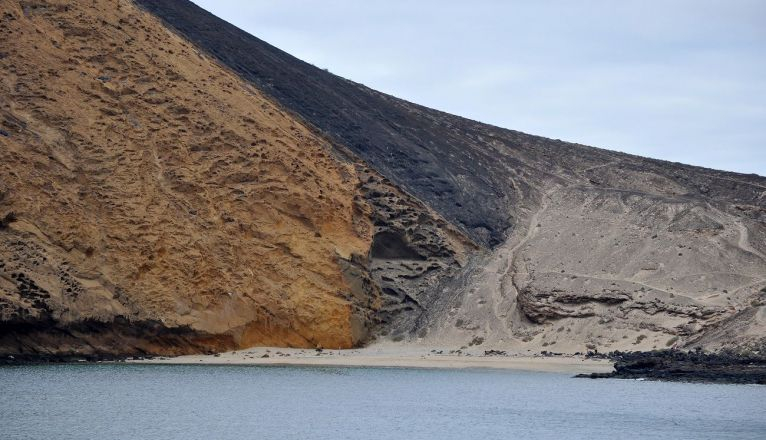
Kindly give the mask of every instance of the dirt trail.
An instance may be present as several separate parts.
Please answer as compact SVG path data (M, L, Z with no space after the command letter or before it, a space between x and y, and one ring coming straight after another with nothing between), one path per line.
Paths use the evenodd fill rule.
M498 288L494 296L495 301L510 297L515 304L518 293L513 277L519 274L527 274L526 265L523 265L523 272L516 268L516 259L517 251L523 247L527 242L535 236L537 232L540 215L548 209L549 199L553 193L554 193L562 188L559 187L542 193L540 208L531 216L526 228L525 235L506 251L505 246L513 242L510 240L502 247L497 251L498 255L502 255L506 262L505 268L498 280L497 284ZM505 318L507 313L500 315L496 312L496 316Z
M746 226L742 222L738 222L737 225L739 232L738 246L745 251L750 253L756 256L765 262L766 262L766 255L765 255L752 247L749 240L749 232Z

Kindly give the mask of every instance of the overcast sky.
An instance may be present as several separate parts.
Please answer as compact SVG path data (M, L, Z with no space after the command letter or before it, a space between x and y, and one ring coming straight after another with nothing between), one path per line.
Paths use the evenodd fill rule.
M306 61L373 88L424 105L499 126L550 137L679 162L766 176L766 1L760 0L585 0L473 1L246 0L195 0L197 4L254 35Z

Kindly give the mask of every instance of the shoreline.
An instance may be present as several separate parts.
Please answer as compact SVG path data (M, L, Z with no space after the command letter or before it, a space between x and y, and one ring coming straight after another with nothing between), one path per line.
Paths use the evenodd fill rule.
M406 349L376 349L372 348L343 350L324 350L290 349L270 347L262 347L210 355L190 355L174 357L157 357L149 359L127 359L126 363L139 364L194 365L233 365L276 366L398 368L437 369L491 369L576 374L605 374L613 371L613 362L605 359L595 359L572 355L544 356L517 353L484 355L468 353L454 354L441 354L434 351Z
M542 352L538 354L530 352L522 353L497 350L438 350L420 346L396 346L388 345L346 350L297 349L271 347L259 347L223 353L202 355L185 355L176 357L143 355L125 356L69 355L63 356L15 355L0 355L0 366L77 364L174 365L292 367L372 368L411 369L460 369L509 370L566 374L581 378L600 379L604 378L706 383L753 384L766 385L766 359L760 356L727 352L707 353L700 351L660 350L648 352L612 352L604 354L573 354Z

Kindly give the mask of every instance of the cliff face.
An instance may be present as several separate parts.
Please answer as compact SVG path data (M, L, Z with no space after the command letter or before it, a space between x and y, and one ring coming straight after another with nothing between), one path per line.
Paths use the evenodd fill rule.
M418 106L372 90L308 65L220 20L186 1L0 1L0 353L188 353L258 345L350 347L378 337L440 345L482 344L519 349L582 351L588 347L637 349L687 344L713 346L758 341L766 327L766 178L722 172L642 158L501 129Z
M6 351L67 351L175 353L267 344L274 345L348 347L364 342L380 301L375 285L355 292L355 285L370 277L368 255L374 233L370 206L361 189L378 175L337 155L332 147L250 85L233 75L129 2L2 1L0 107L0 216L14 214L0 227L0 343Z

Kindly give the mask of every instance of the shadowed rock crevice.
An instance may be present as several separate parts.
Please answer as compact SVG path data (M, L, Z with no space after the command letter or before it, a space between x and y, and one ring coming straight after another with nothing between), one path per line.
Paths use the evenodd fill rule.
M374 234L370 255L374 259L401 260L425 260L426 258L421 255L407 243L401 235L388 231L385 231Z

